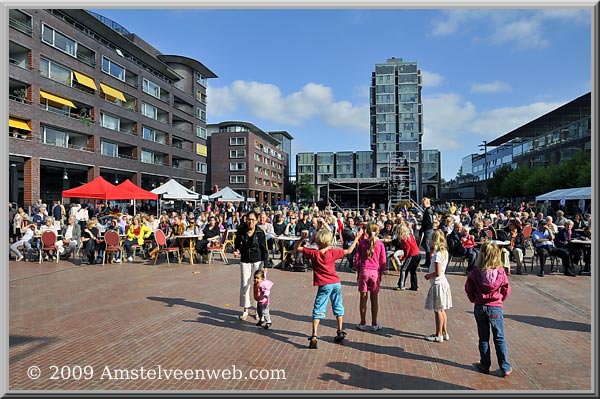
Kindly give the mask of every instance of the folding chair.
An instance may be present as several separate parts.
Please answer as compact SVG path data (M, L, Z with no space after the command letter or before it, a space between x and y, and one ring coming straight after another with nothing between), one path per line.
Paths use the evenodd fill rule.
M159 229L154 232L154 237L158 246L158 251L154 260L154 264L155 266L161 252L166 254L167 262L170 268L170 264L169 253L176 253L177 255L179 265L181 263L181 259L179 255L179 247L167 247L166 237L163 231Z
M104 240L106 245L103 256L103 265L105 264L107 255L112 256L113 253L120 251L122 257L123 249L120 243L120 238L118 232L114 231L107 231L104 236Z
M220 235L218 239L214 239L209 241L208 248L209 252L208 257L208 264L210 265L215 254L218 254L221 258L222 261L226 264L228 264L228 260L225 251L225 246L224 244L227 233L227 230Z
M51 251L51 250L55 251L56 263L58 263L59 259L57 248L55 245L57 236L54 232L50 231L45 231L41 237L42 246L39 252L39 263L42 264L43 256L44 252Z
M227 230L224 242L223 243L223 247L226 249L228 245L230 245L233 253L234 249L234 245L236 234L235 236L235 231L229 230Z

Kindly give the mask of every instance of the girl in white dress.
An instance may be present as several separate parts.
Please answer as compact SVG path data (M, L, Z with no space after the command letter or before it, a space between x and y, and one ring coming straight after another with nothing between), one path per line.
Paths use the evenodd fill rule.
M442 230L434 230L432 238L432 257L429 272L424 277L432 283L426 299L425 308L434 311L435 317L436 332L429 336L425 337L426 341L437 342L442 342L449 339L447 328L447 316L445 310L452 308L452 300L450 288L445 272L449 259L445 234Z

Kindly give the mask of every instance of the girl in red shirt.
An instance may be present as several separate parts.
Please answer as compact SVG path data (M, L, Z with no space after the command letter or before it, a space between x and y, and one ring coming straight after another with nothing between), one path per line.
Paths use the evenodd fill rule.
M403 250L403 256L400 260L401 267L400 272L400 276L398 282L398 286L393 289L396 290L405 290L405 281L407 272L410 272L410 280L411 284L409 290L418 291L418 287L417 268L421 260L421 256L419 248L415 238L406 224L402 223L397 228L396 233Z

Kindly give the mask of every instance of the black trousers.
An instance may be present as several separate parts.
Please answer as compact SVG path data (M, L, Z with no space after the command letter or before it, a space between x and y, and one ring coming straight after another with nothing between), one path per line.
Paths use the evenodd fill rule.
M540 258L540 272L543 273L544 271L547 255L553 255L558 257L561 259L564 269L565 274L570 273L574 273L571 267L570 256L569 251L563 248L558 248L554 246L541 246L536 249L537 253Z
M400 277L398 281L398 287L403 288L405 287L406 274L410 272L410 283L411 281L410 289L417 289L418 287L417 268L420 262L421 258L421 254L417 254L417 255L407 258L403 263L400 270Z

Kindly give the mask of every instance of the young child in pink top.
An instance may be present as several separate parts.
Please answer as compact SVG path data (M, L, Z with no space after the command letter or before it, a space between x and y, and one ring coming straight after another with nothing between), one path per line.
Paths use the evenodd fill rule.
M264 328L269 329L272 325L269 308L270 300L270 291L273 285L272 281L266 279L266 273L262 270L257 270L254 274L254 298L257 302L257 311L259 319L256 325L260 326L265 322Z
M386 270L387 266L386 253L384 244L378 239L379 227L376 223L371 223L367 226L365 234L358 244L355 257L354 268L357 272L358 288L360 294L359 309L361 321L356 327L362 331L366 330L366 316L367 300L370 293L372 324L371 329L374 331L382 330L382 326L378 322L377 318L378 314L378 295L382 273Z

